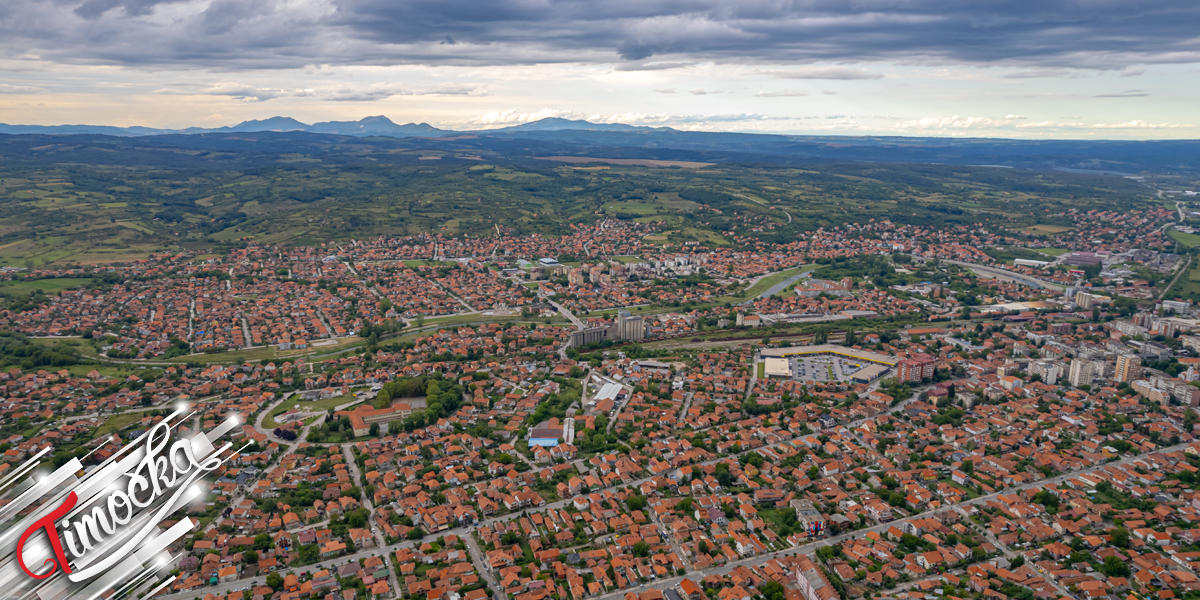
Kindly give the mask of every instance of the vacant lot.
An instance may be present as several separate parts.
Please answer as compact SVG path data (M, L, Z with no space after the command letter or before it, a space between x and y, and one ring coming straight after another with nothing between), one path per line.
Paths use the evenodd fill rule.
M73 289L84 287L92 282L92 278L52 278L48 279L26 280L13 280L0 282L0 296L24 296L39 290L47 294L54 294L64 290Z
M1037 224L1026 228L1025 227L1024 231L1035 234L1044 235L1049 235L1061 233L1072 230L1071 227L1061 225L1043 224Z

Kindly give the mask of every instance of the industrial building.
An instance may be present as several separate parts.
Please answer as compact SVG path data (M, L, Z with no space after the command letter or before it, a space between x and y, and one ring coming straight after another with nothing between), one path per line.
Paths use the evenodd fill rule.
M568 346L575 347L585 346L598 343L605 339L609 328L600 326L581 329L570 333L569 337Z
M620 310L611 330L609 337L615 340L624 341L642 341L645 337L645 326L643 317L639 315L632 315L628 310Z
M569 337L568 344L571 347L585 346L598 343L605 340L622 341L641 341L645 339L646 331L644 318L639 315L632 315L628 310L620 310L614 322L608 326L598 326L585 328L572 332Z

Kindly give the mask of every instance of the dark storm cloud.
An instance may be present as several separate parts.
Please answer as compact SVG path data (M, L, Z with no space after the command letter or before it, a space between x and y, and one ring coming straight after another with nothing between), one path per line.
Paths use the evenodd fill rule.
M135 65L203 66L229 69L291 67L315 64L521 64L570 61L613 62L635 69L701 60L764 64L895 60L933 63L999 63L1031 69L1076 68L1122 68L1134 64L1195 62L1200 60L1200 44L1194 24L1200 23L1200 3L1190 0L974 0L635 0L191 0L5 0L0 5L0 49L10 56L30 53L55 61Z

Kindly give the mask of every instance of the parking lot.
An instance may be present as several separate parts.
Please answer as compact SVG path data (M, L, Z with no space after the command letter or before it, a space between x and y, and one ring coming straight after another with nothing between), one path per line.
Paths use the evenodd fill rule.
M834 355L813 355L811 356L793 356L789 358L792 375L794 381L822 383L831 382L849 382L854 374L871 363L863 361L854 360Z

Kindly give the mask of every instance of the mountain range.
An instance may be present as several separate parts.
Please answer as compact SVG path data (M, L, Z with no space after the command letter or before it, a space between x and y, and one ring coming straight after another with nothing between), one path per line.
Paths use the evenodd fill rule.
M388 116L367 116L357 121L330 121L307 124L290 117L276 116L264 119L244 121L235 125L213 128L192 127L181 129L152 128L139 126L123 127L75 124L69 125L34 125L0 124L0 134L38 134L61 135L93 134L129 137L136 136L178 134L276 132L302 132L366 137L373 136L402 138L413 137L441 137L472 133L539 132L570 130L599 131L632 131L653 129L624 124L602 124L552 117L508 127L481 131L460 131L441 129L425 123L396 124Z
M129 161L132 148L206 148L269 153L281 147L324 147L352 142L377 146L394 145L438 151L490 150L505 156L545 157L564 156L653 159L749 164L810 164L816 162L860 162L963 165L1080 171L1121 175L1162 174L1200 174L1200 140L1119 141L1115 140L1022 140L1018 139L824 135L798 135L688 131L670 128L552 118L489 130L449 130L422 123L397 124L385 116L373 116L354 121L330 121L307 124L290 117L276 116L224 127L172 129L78 125L0 125L0 154L20 160L24 148L35 148L52 141L38 139L73 136L86 145L110 146ZM123 138L127 143L114 145L114 138Z

